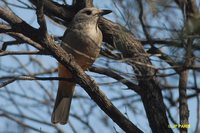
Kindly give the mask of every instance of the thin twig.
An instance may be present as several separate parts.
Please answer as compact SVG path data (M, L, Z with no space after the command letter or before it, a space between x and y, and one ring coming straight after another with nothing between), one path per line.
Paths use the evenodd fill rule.
M9 84L14 82L16 80L13 78L11 79L9 79L5 81L0 82L0 88L1 88Z
M71 78L67 78L53 77L40 77L26 76L2 76L1 78L0 76L0 80L7 80L11 79L16 80L45 80L43 81L50 80L64 80L72 82L75 81Z
M98 74L103 74L113 78L122 83L128 86L129 88L130 89L135 90L133 91L138 92L140 89L141 88L137 85L126 79L120 75L113 71L109 69L97 67L90 67L90 68L89 70L93 72L100 73Z

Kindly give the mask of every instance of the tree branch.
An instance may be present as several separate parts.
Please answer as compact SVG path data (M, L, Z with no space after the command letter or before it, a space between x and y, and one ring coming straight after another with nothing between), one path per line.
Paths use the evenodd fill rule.
M37 4L37 8L36 11L38 23L40 26L39 31L41 32L41 36L42 34L44 39L45 38L47 37L47 28L45 19L43 9L44 11L43 7L44 9L43 4L44 6L44 0L38 0Z
M90 67L89 70L93 72L95 72L99 74L103 74L113 78L114 79L115 79L120 82L124 84L128 87L136 92L139 92L140 89L139 86L126 79L113 71L112 71L108 69L97 67L99 68L95 67Z
M16 80L14 79L9 79L5 81L2 81L0 84L0 88L1 88L9 84L14 82Z
M50 55L48 54L43 52L37 51L0 51L0 56L14 55Z
M29 76L23 75L25 76L6 76L0 77L0 80L8 80L6 79L10 80L8 79L21 80L44 80L42 81L51 80L65 80L71 82L73 82L73 79L69 78L65 78L55 77L41 77Z

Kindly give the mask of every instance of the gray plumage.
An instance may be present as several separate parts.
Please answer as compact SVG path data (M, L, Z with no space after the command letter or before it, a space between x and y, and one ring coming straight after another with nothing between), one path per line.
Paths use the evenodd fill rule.
M81 66L83 70L85 70L90 66L91 66L99 54L102 41L102 34L99 28L98 27L98 20L100 16L110 13L112 11L106 10L100 10L96 8L84 8L77 13L72 21L71 25L70 26L66 31L63 37L62 43L61 47L68 53L74 56L75 61ZM74 90L76 84L72 82L64 81L59 81L59 83L57 95L55 105L53 111L51 120L54 124L58 123L62 124L66 124L68 120L72 98ZM59 73L59 77L68 78L72 78L73 76L72 75L63 65L59 64L58 73Z

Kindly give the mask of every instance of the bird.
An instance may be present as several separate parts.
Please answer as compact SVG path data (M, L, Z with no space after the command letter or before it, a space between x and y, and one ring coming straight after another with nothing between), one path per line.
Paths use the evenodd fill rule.
M93 64L95 60L98 56L101 48L102 40L102 33L98 26L98 21L101 16L108 14L112 12L111 10L101 10L94 7L90 7L92 8L85 8L81 9L78 13L76 13L70 25L65 32L62 39L61 46L67 53L72 55L74 58L77 64L84 70L85 70ZM55 124L59 123L63 125L67 123L68 121L72 99L76 83L67 81L60 80L58 84L58 89L54 107L51 118L51 123ZM68 69L66 69L63 65L59 63L58 68L58 77L65 78L73 78L73 76Z

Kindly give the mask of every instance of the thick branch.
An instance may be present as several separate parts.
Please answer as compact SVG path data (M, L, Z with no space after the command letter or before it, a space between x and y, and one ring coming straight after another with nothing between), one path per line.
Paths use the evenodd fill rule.
M187 101L187 91L186 93L187 88L188 72L188 70L184 70L186 71L181 72L180 76L179 85L179 105L180 103L179 108L180 124L183 125L188 124L189 113ZM182 130L181 128L181 133L187 133L187 128L183 128Z
M76 12L71 6L67 5L61 5L55 2L50 1L48 0L44 0L44 11L47 16L57 17L62 19L63 20L67 22L70 22L71 21L73 17ZM28 0L35 5L37 5L38 0Z
M179 110L180 114L179 112L180 118L180 124L185 125L183 124L188 124L189 122L189 112L187 100L187 86L188 76L189 70L185 69L187 70L183 70L180 74L179 85ZM186 47L186 59L184 63L183 67L188 67L192 65L193 64L193 60L194 60L192 56L193 52L192 54L193 49L192 51L192 45L193 41L189 39ZM187 128L182 128L180 129L181 133L188 133Z

